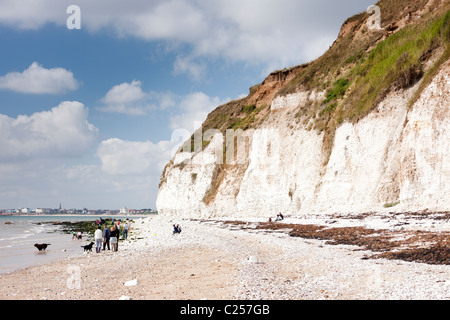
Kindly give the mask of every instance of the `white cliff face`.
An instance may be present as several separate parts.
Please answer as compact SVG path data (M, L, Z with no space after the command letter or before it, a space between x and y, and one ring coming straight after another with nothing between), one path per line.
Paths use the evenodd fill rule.
M218 161L216 152L216 148L221 147L223 140L219 134L212 139L207 149L195 155L188 153L179 153L174 157L172 165L166 169L165 182L161 185L157 201L157 207L160 208L160 212L168 211L172 213L180 213L194 217L200 217L206 210L206 205L202 200L210 185L213 177L214 170Z
M258 214L285 212L295 213L310 205L314 195L315 185L320 179L320 164L322 160L322 136L313 131L300 130L292 132L284 128L269 128L256 130L253 136L252 150L250 156L250 164L241 183L237 197L237 210L241 215Z
M444 68L422 95L408 115L408 122L403 132L401 147L399 151L401 159L399 179L401 186L399 199L404 208L434 208L448 211L450 207L450 65L448 61Z
M408 94L393 94L389 96L379 105L377 110L355 124L345 123L337 129L333 149L326 168L326 172L321 179L316 202L318 210L346 212L350 209L354 212L374 211L379 210L387 203L394 203L398 200L397 183L391 187L390 183L395 177L400 160L395 150L401 137L407 113ZM391 165L395 167L392 174L390 169Z
M305 91L301 91L293 94L289 94L285 96L279 96L272 100L271 109L273 112L274 110L297 107L307 103L308 100L323 100L325 97L325 91L321 92L311 91L313 92Z
M284 96L279 96L277 97L272 101L271 108L272 111L285 108L296 107L298 106L306 103L310 94L309 92L302 91L297 93L291 94Z
M300 217L309 213L320 214L392 211L449 210L450 206L450 64L448 61L411 109L407 109L409 99L417 87L401 92L393 93L386 97L373 112L357 123L343 123L336 132L332 151L327 163L323 145L323 133L292 128L288 115L290 110L294 110L308 95L304 92L286 98L275 98L272 107L274 120L247 134L251 137L249 150L243 163L232 162L224 167L225 174L212 201L206 204L204 197L211 186L220 152L215 152L223 143L223 138L218 134L204 151L194 156L192 164L180 166L180 154L166 170L165 179L160 188L156 207L161 214L195 217L243 216L248 217L273 217L279 212Z

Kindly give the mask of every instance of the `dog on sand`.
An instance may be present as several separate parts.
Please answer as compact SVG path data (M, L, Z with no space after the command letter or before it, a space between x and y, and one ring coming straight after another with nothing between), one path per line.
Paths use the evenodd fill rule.
M94 242L92 242L88 245L82 246L80 247L83 247L85 252L90 251L92 251L92 248L94 244Z
M47 247L48 246L52 244L47 244L43 243L45 244L35 244L34 246L40 251L45 251L45 250Z

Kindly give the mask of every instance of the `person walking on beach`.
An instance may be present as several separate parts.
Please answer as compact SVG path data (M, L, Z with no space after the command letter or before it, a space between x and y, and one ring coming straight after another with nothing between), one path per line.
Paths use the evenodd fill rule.
M102 235L103 237L102 231L100 226L99 225L96 231L95 230L94 236L96 247L96 252L99 253L101 252L102 244Z
M111 226L111 236L110 241L111 243L112 251L117 252L118 250L118 243L120 232L116 225L115 224L112 228Z
M103 240L104 240L103 245L103 249L104 251L107 245L108 249L109 251L110 249L110 242L111 232L109 228L105 225L103 232Z
M122 234L124 240L126 240L131 226L130 227L130 223L127 219L125 226L124 224L123 232L123 236Z

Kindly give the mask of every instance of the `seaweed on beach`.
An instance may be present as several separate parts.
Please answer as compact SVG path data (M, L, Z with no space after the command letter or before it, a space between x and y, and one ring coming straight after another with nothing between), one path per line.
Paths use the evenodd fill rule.
M292 237L296 237L306 239L312 239L326 241L325 243L329 245L350 245L359 247L363 250L371 251L377 253L369 257L364 257L364 259L375 259L382 258L432 264L450 265L450 232L410 231L379 229L371 229L363 227L329 227L321 225L310 225L264 222L256 225L251 229L258 230L263 230L267 232L286 232ZM245 229L249 229L246 222L230 221L225 221L224 224L231 224ZM437 219L447 216L446 213L438 215Z
M390 235L386 234L386 230L379 230L369 229L362 227L350 227L328 228L321 226L302 226L296 225L289 234L291 237L298 237L310 239L326 240L326 244L333 245L352 245L360 247L366 250L381 252L388 250L398 245L397 241L392 241Z
M72 234L76 232L80 231L84 234L93 237L96 229L98 228L98 222L93 220L91 221L57 221L45 222L46 224L50 224L56 226L61 226L61 228L54 232L61 232L65 234ZM105 226L112 227L112 219L110 218L105 219Z
M51 222L49 223L53 225L57 225L61 226L60 232L67 234L72 234L75 232L81 231L81 232L89 234L93 234L98 225L95 221L65 221L61 222Z
M381 254L375 256L372 258L383 258L388 259L401 260L413 262L420 262L429 264L444 265L450 265L450 248L448 244L442 242L438 242L430 247L422 248L416 248L408 249L396 252L385 252Z

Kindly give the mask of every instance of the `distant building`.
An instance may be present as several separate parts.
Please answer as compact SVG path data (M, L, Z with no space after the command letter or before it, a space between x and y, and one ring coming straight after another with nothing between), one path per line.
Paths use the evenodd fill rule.
M37 208L36 211L37 214L52 214L56 213L55 210L56 209L46 208Z
M124 207L120 209L120 214L128 214L129 213L129 209L126 207Z

